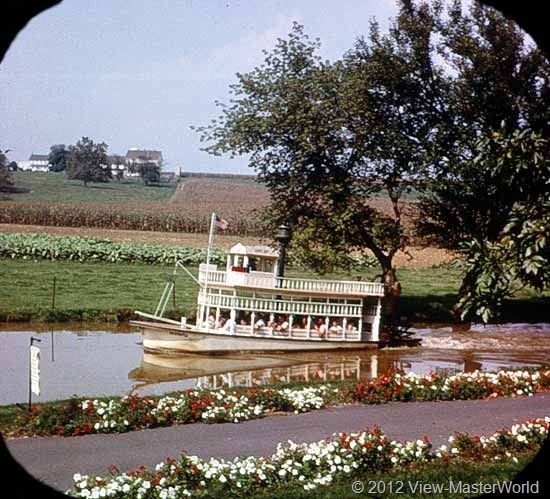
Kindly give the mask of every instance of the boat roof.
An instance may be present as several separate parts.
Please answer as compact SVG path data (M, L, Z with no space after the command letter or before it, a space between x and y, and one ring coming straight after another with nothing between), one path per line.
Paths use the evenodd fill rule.
M232 247L229 251L230 254L235 255L251 256L260 257L267 259L278 259L278 253L270 247L264 245L248 246L238 243Z

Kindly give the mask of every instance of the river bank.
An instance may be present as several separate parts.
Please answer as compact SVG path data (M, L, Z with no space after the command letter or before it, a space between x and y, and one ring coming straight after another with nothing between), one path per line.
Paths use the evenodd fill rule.
M154 309L166 282L172 276L173 266L118 263L85 263L65 261L2 259L0 263L0 274L3 285L0 289L0 322L52 322L79 321L119 323L135 318L135 310L150 311ZM400 315L406 316L408 322L432 323L437 322L456 322L451 311L460 282L460 270L453 265L436 267L400 269L399 276L403 290L400 302ZM550 301L550 293L538 293L526 291L519 294L504 307L503 322L540 322L547 318L547 306ZM196 311L197 285L187 276L181 273L176 280L175 294L169 301L166 313L168 317L192 316ZM327 275L326 278L376 280L376 269L367 269L363 271L341 272ZM309 272L290 268L288 272L289 277L312 276ZM198 269L190 268L196 275Z

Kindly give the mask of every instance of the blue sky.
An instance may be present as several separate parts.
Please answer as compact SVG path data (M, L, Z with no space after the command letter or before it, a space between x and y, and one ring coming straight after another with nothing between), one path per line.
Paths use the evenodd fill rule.
M253 173L246 165L246 158L213 157L201 151L198 135L190 129L190 125L205 125L218 114L214 100L227 101L229 84L235 81L234 73L248 71L263 61L262 49L272 49L278 37L284 37L290 32L293 20L303 24L308 35L321 38L323 57L331 59L339 57L350 48L357 37L367 33L369 18L376 17L384 27L388 18L396 14L395 0L348 0L344 1L306 0L149 0L64 0L61 5L45 12L30 22L13 43L0 68L0 148L11 149L9 160L26 160L31 153L48 153L52 143L73 144L83 136L108 143L110 153L124 153L131 147L162 150L168 168L182 167L191 171Z

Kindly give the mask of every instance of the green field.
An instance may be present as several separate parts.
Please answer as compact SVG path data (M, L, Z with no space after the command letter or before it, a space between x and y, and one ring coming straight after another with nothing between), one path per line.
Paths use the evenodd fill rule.
M126 320L134 310L153 311L173 267L161 265L62 262L17 260L2 259L0 263L0 320ZM416 270L403 269L398 273L403 287L400 312L410 320L417 322L447 322L453 320L449 310L454 302L460 281L459 270L447 267ZM549 294L524 293L505 307L506 319L529 321L544 320ZM197 285L181 271L177 276L175 310L171 299L167 308L167 313L174 316L195 314ZM330 274L325 278L373 280L376 272L371 269L363 274L358 272ZM288 269L288 277L309 276L313 274L295 269ZM51 310L54 276L56 280L55 310Z
M104 202L108 203L123 202L154 201L161 201L168 200L175 191L175 185L157 186L145 186L140 180L126 179L120 182L113 180L108 183L93 183L85 187L81 181L67 179L64 173L44 172L29 172L19 171L14 173L14 181L17 188L27 189L31 191L11 194L3 194L4 199L16 201L45 201L86 203L91 202Z

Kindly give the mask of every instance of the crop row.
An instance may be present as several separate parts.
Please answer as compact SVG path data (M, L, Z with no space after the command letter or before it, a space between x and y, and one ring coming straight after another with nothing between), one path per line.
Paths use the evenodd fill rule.
M60 236L26 233L0 233L0 258L25 259L69 260L83 262L116 262L155 264L173 264L176 259L187 265L196 265L206 261L206 249L190 248L129 243L117 243L108 239L76 236ZM373 258L358 255L353 257L353 267L358 268L371 268L376 267L376 262ZM211 254L211 263L225 265L227 252L223 250L214 248ZM287 253L287 262L291 265L296 265L300 266L300 262L295 259L292 253Z
M192 210L175 205L151 202L139 203L122 203L106 204L84 203L77 204L66 203L4 201L0 203L0 223L68 227L84 227L108 229L150 231L194 233L208 233L211 212L199 207ZM242 210L225 210L221 216L230 223L226 233L230 235L249 236L259 235L258 224L253 214Z
M146 245L142 244L116 243L107 239L73 236L57 236L37 234L0 234L0 257L7 258L60 260L70 260L82 262L118 262L156 264L173 264L176 258L186 265L197 265L202 262L206 261L206 249L201 249ZM211 263L222 264L226 261L226 252L219 249L212 249Z

